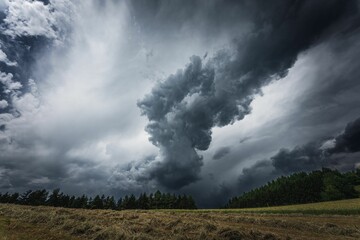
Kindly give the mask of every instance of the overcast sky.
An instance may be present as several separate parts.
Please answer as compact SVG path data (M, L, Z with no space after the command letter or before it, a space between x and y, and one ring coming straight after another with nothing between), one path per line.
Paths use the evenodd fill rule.
M110 194L118 197L124 194L160 190L168 192L192 194L200 207L218 207L225 203L227 199L282 175L328 167L342 171L353 170L360 165L360 2L356 0L253 1L163 0L136 0L132 1L110 0L0 0L0 193L45 188L49 190L60 187L66 193L78 195Z

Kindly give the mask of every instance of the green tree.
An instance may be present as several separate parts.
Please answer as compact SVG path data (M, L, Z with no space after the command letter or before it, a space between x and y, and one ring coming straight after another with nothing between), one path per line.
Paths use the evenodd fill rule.
M46 203L47 203L47 205L56 207L60 206L60 199L62 195L59 188L55 189L54 189L50 195Z
M104 205L103 207L103 201L99 195L96 195L92 202L91 208L94 209L103 209Z

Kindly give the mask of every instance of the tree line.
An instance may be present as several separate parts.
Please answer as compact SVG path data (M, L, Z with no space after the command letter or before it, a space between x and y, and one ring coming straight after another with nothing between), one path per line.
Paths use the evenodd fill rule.
M116 200L113 196L97 195L93 198L85 195L79 196L71 196L60 192L60 189L56 189L49 193L46 189L32 191L32 190L27 191L22 194L16 193L11 193L0 194L0 203L6 203L26 205L39 206L41 205L46 206L73 208L96 209L111 209L115 210L136 209L196 209L197 207L193 198L189 195L178 195L157 191L148 195L146 193L142 193L137 197L133 194L125 196Z
M285 205L318 202L346 199L359 197L359 193L355 190L355 186L360 185L360 169L351 172L341 173L339 171L325 168L308 173L302 172L293 174L289 176L283 176L272 181L263 186L242 194L241 196L235 197L229 200L225 207L228 208L247 208Z

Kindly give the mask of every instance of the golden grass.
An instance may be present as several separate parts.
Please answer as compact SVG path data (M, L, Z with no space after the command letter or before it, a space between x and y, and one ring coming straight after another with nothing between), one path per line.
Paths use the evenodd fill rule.
M69 240L74 240L79 239L63 232L54 232L50 230L46 229L46 230L31 223L26 222L13 219L2 216L0 216L0 240L30 240L34 239Z
M236 210L225 211L221 210L203 210L185 211L167 210L157 211L153 210L147 211L142 210L122 211L99 210L70 209L47 207L40 207L0 204L0 240L25 239L37 240L44 239L66 239L70 240L87 239L101 240L112 239L151 239L161 240L174 239L178 240L182 239L225 240L248 239L257 240L296 239L360 239L360 216L322 215L282 214L269 214L240 212ZM358 201L352 200L356 206ZM328 203L328 207L335 206Z
M292 205L271 207L255 208L233 209L227 211L244 212L268 213L292 213L315 214L339 214L352 215L356 215L360 214L360 197L355 199L351 199L334 201L313 203L305 204Z

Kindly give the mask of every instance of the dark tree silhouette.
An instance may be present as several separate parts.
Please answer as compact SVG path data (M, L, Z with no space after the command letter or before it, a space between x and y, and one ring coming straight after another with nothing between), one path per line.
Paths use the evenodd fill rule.
M230 199L225 207L230 208L236 208L259 207L283 205L307 203L325 201L345 199L357 197L358 194L353 187L360 184L360 170L353 172L343 173L325 168L320 171L315 171L308 173L302 172L293 174L289 176L284 176L272 181L261 187L252 190L243 194L243 195Z

